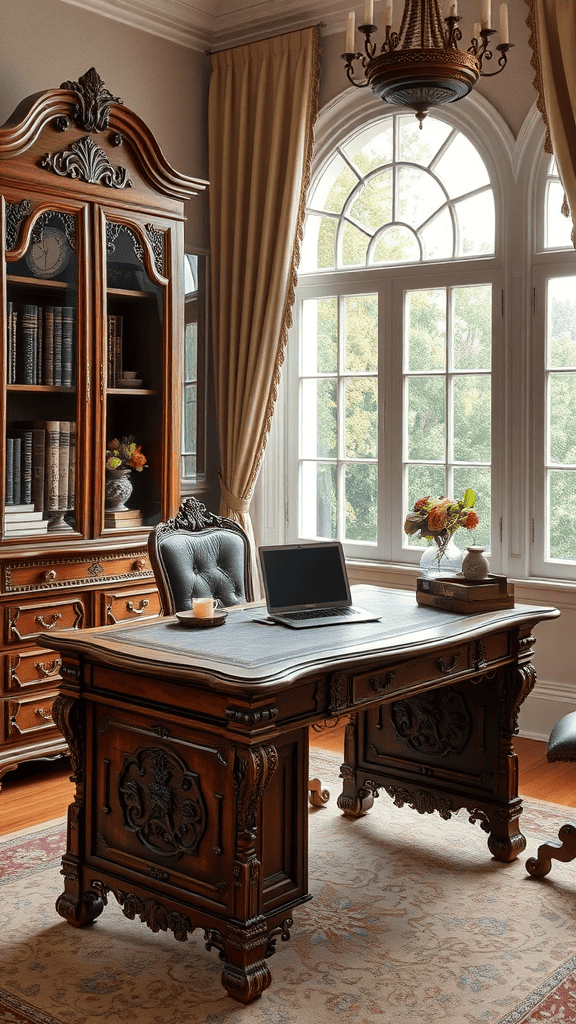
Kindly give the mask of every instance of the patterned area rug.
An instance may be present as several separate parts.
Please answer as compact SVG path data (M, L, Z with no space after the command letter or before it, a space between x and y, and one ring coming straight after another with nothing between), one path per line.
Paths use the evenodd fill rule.
M314 899L296 910L291 937L270 961L273 983L260 999L246 1008L230 999L221 987L218 956L206 952L200 931L187 943L176 942L170 933L154 934L139 922L126 920L113 899L94 925L80 930L70 927L55 913L54 903L63 886L58 863L66 839L63 821L0 840L0 1021L4 1024L298 1024L441 1024L540 1024L576 1022L576 864L555 863L547 879L530 879L523 866L541 842L556 838L560 826L576 812L542 802L528 801L521 824L529 842L526 854L509 866L491 860L484 833L462 812L449 821L398 808L382 793L368 816L356 821L344 817L336 807L339 760L314 750L312 770L333 793L326 807L310 810L310 885Z

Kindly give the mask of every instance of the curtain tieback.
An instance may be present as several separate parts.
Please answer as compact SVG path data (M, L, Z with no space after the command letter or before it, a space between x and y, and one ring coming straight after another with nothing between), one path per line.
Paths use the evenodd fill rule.
M221 474L219 474L219 479L222 496L230 508L234 511L241 514L247 514L250 506L250 499L242 499L233 494L225 485Z

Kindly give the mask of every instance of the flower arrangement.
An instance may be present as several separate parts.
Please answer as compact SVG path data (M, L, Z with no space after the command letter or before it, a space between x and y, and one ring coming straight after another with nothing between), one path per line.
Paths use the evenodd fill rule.
M147 461L146 457L141 450L141 446L136 444L134 437L131 435L118 440L116 438L108 442L105 459L105 465L107 469L122 469L142 471Z
M467 488L460 502L446 497L434 500L429 496L419 499L406 517L403 531L410 536L417 534L423 539L433 540L437 546L437 559L439 563L446 550L448 544L454 533L461 528L472 530L478 526L479 518L474 508L477 496L472 488Z

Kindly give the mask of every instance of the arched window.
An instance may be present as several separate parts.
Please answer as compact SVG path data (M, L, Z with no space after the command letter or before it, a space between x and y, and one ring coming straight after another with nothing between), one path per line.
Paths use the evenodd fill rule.
M481 523L473 541L493 549L492 496L501 479L500 451L491 440L501 429L500 381L493 379L492 367L501 357L501 284L497 206L490 170L478 145L448 116L428 115L422 132L411 114L385 111L342 135L323 151L309 190L295 320L295 337L290 356L288 456L289 472L288 532L291 539L339 538L350 555L399 562L417 562L424 541L406 536L402 529L407 510L423 495L460 497L468 486L476 490Z
M488 171L478 151L461 131L430 116L423 134L413 116L396 113L355 132L338 145L317 179L309 197L302 265L303 272L325 269L334 269L452 259L494 254L494 202Z

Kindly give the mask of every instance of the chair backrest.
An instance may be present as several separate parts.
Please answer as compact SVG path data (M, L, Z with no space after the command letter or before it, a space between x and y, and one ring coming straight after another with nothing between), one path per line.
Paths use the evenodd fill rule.
M149 536L148 549L164 613L168 615L192 608L192 597L211 596L219 599L224 607L253 600L253 590L249 541L241 527L231 520L208 512L204 504L194 498L186 498L173 518L157 525Z

